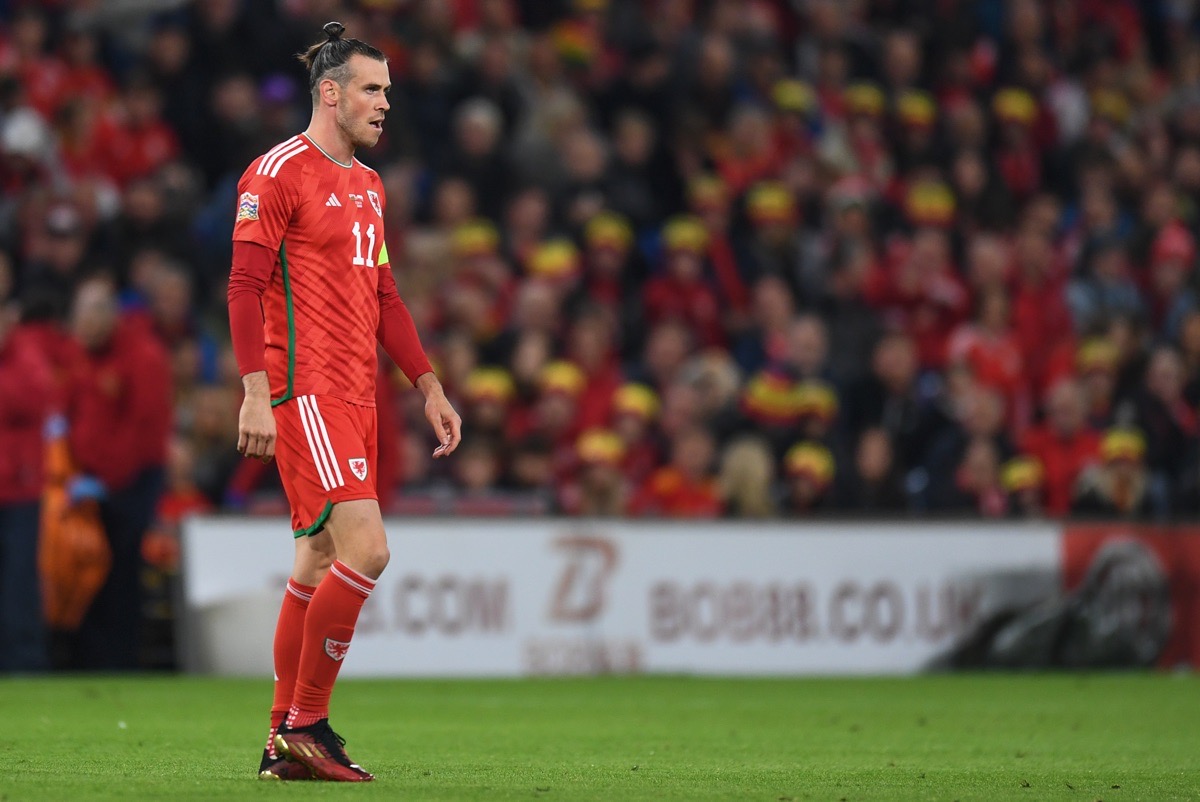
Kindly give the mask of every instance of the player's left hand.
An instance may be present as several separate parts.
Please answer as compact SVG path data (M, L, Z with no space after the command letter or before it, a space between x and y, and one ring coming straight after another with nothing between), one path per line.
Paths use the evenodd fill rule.
M430 423L440 444L432 452L433 459L447 456L455 450L461 439L461 419L443 393L438 392L427 395L424 411L427 419Z

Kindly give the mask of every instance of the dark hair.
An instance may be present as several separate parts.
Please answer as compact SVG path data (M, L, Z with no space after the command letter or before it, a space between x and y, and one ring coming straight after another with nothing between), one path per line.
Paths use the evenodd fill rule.
M322 79L329 78L344 87L349 80L350 74L347 63L353 55L360 55L386 63L386 58L380 50L358 39L341 39L346 27L340 23L335 21L322 26L327 38L312 45L296 57L308 68L310 91L315 101L317 86Z

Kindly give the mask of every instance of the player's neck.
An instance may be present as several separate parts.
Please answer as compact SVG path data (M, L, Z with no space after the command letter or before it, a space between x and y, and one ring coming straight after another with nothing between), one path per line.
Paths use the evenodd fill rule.
M304 134L327 157L343 166L348 166L352 164L354 155L354 147L333 120L321 120L314 116Z

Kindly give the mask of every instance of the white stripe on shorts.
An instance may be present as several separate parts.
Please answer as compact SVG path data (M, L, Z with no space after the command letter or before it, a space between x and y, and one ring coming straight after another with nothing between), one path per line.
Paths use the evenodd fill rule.
M316 429L315 424L310 421L308 402L308 396L298 396L297 401L297 406L316 469L324 489L330 491L334 486L330 478L331 474L326 463L323 447Z
M329 438L325 424L318 408L316 396L310 396L311 410L317 424L333 469L331 472L331 477L336 476L336 486L344 486L345 484L333 449Z

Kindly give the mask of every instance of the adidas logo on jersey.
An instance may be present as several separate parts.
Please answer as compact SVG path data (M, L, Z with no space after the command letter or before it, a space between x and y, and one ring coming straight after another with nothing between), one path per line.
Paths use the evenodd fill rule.
M332 192L325 204L328 207L341 207L342 204Z

